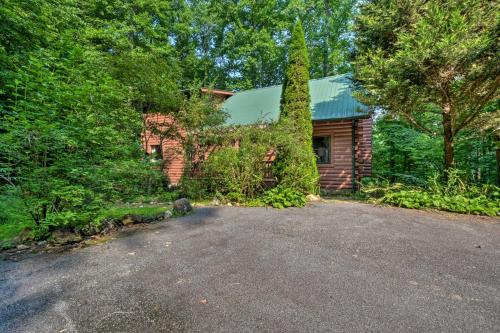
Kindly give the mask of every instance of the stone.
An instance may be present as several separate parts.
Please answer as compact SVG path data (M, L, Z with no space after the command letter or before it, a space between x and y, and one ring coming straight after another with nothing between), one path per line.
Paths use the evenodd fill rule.
M215 200L214 198L211 204L215 206L219 206L220 205L220 201L219 200L215 198Z
M65 229L60 229L62 230L57 230L53 232L52 231L51 239L51 243L57 245L63 245L75 243L82 241L82 236L69 230Z
M31 247L25 244L20 244L16 246L16 249L19 250L26 250L30 248Z
M101 228L99 225L92 223L90 223L82 227L77 232L83 236L91 236L99 233Z
M109 219L105 221L104 221L102 225L104 227L110 229L108 230L112 230L116 229L122 225L121 221L117 219Z
M99 228L100 234L102 235L106 234L111 231L115 230L122 225L121 221L117 219L107 219L101 223L101 225Z
M40 241L36 243L38 246L45 246L47 243L47 241Z
M192 207L188 199L184 198L182 198L175 201L174 201L173 205L173 209L174 213L181 214L185 214L191 211L192 211Z
M163 213L159 215L161 215L161 219L167 219L171 217L172 217L173 213L171 212L173 211L167 210Z
M158 216L147 217L143 217L140 222L135 222L138 223L152 223L158 220L159 220L159 216L157 215Z
M306 196L307 201L312 202L316 201L320 201L322 199L318 196L313 194L310 194Z
M126 215L121 221L121 223L125 226L138 223L142 223L143 222L143 218L141 216L133 214L128 214L130 215Z

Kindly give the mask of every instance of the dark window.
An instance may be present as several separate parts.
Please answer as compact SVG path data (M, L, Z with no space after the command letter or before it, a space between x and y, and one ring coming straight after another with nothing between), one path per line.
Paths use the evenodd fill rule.
M313 149L315 154L317 158L317 164L330 164L331 162L331 137L329 136L316 136L318 137L313 137Z
M163 159L162 148L161 150L161 145L151 145L151 155L150 155L152 160L154 161L161 160Z

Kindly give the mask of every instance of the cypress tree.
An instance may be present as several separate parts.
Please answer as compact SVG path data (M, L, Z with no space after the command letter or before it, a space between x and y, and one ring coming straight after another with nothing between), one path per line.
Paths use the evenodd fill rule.
M289 46L288 62L285 74L281 97L280 112L280 117L277 128L281 140L278 140L277 159L275 171L279 184L307 193L316 193L318 189L318 174L315 157L312 147L312 118L310 109L309 80L309 62L303 29L301 22L297 21L293 30Z

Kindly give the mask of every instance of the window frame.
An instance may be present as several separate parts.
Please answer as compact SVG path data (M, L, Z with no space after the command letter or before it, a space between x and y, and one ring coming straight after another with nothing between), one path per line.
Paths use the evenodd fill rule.
M320 134L316 135L313 135L313 151L315 154L316 158L316 162L318 166L329 166L333 165L332 152L332 135L328 134ZM314 139L316 139L317 138L328 138L328 162L324 163L319 163L318 160L316 152L314 148Z
M161 144L151 144L150 147L150 158L152 162L158 162L163 161L164 158L163 153L163 148ZM157 149L154 147L159 147L159 154L155 153L153 153L153 149ZM158 154L156 155L160 157L159 158L155 158L154 154Z

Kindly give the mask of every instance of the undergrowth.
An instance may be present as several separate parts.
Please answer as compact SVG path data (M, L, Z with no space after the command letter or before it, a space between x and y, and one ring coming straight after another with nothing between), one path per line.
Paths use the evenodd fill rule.
M262 202L267 205L276 208L301 207L305 206L306 202L307 202L305 194L291 188L280 186L278 186L265 192L261 199Z
M437 175L433 176L429 178L426 185L421 187L405 185L400 183L390 184L387 180L381 179L365 179L361 186L361 194L373 202L394 205L400 207L417 209L422 208L431 208L445 211L468 214L495 216L500 215L500 188L492 184L481 185L469 184L465 179L464 175L459 170L450 170L447 174L447 181L441 181Z

